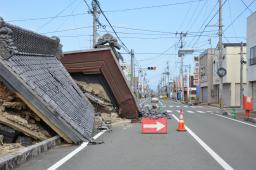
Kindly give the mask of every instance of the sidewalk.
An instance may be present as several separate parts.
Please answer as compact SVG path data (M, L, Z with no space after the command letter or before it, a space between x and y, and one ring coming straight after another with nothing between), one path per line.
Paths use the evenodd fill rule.
M223 110L224 108L224 112L226 112L228 117L234 118L240 120L245 121L245 112L242 108L238 107L224 107ZM250 121L252 123L256 123L256 111L252 111L251 114L251 115L248 121ZM217 104L212 104L208 105L214 107L219 108L219 105Z

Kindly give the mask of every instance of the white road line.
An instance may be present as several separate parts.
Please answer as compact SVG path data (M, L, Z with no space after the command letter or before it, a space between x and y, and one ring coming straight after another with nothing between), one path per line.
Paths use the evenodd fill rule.
M175 111L179 113L180 111L181 110L177 110Z
M190 129L186 126L185 126L190 135L206 150L225 170L234 170L234 168L233 168L225 161L213 150L201 139ZM171 115L176 119L177 123L179 121L177 117L175 115Z
M171 108L175 106L170 105L169 107Z
M181 106L176 106L176 108L179 108Z
M199 111L196 112L201 113L205 113L205 112L197 110Z
M186 106L182 106L185 108L189 107L185 105Z
M159 102L163 107L163 104L161 100L159 100Z
M245 122L238 120L227 117L222 115L211 113L210 114L214 115L228 119L233 121L238 122L243 124L248 125L252 127L255 127L256 129L256 125L255 125Z
M208 113L212 113L212 111L205 111Z
M192 114L196 112L189 110L186 112L191 113L192 113Z
M80 146L67 155L56 163L47 169L48 170L56 170L58 168L73 157L74 156L82 150L87 146L89 142L83 142ZM93 137L94 140L98 138L100 136L106 132L106 130L103 130Z

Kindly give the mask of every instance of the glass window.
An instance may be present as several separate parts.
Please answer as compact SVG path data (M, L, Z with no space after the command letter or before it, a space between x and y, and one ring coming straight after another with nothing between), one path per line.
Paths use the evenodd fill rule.
M256 63L256 46L252 47L250 49L250 65L255 65Z

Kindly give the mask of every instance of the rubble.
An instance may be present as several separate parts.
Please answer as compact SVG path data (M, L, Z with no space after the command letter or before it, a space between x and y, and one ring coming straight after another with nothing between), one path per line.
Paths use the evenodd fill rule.
M12 143L10 144L4 144L1 146L0 147L0 156L3 155L7 154L8 153L13 153L25 147L23 146L19 143Z
M43 123L37 115L26 106L26 104L21 101L15 94L10 92L6 86L2 83L0 81L0 98L2 102L1 101L0 108L0 134L4 134L4 142L12 143L17 136L16 130L17 131L27 135L35 140L45 140L51 137L51 135L42 127L42 123Z
M113 109L113 105L110 100L102 86L96 83L92 84L89 84L83 81L78 81L76 80L77 85L78 85L85 95L90 101L93 104L96 111L97 112L108 112L110 113Z

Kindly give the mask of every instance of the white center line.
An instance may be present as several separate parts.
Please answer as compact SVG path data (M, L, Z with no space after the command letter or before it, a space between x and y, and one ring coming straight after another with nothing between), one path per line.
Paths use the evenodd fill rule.
M69 160L83 149L90 143L88 142L83 142L80 146L71 152L63 158L53 165L46 170L55 170L61 166L62 165ZM106 130L103 130L93 137L94 141L95 140L100 136L106 132Z
M234 168L233 168L225 161L213 150L201 139L190 129L186 126L185 126L189 134L204 148L218 163L226 170L234 170ZM171 115L176 119L177 123L179 121L177 117L175 115Z

